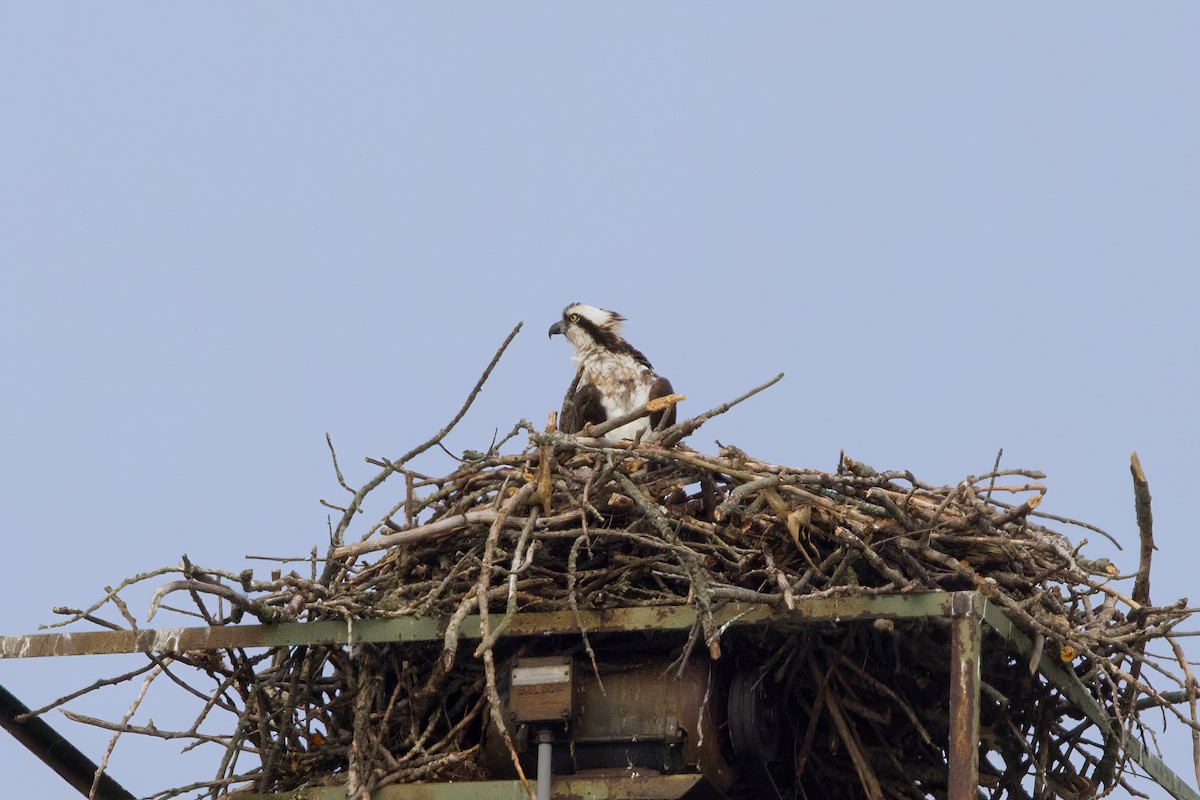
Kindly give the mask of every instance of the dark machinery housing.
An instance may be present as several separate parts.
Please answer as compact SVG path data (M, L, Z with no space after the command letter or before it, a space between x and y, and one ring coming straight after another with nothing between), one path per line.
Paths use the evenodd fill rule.
M561 776L670 775L698 772L706 780L689 791L686 797L722 797L737 785L753 786L764 782L765 797L774 797L770 767L780 747L779 707L755 672L699 656L685 660L667 654L607 656L602 653L594 667L586 654L513 658L506 664L501 681L507 726L524 772L531 776L539 771L539 760L550 752L550 774ZM507 746L495 724L490 724L485 734L484 763L492 777L515 777L517 773Z

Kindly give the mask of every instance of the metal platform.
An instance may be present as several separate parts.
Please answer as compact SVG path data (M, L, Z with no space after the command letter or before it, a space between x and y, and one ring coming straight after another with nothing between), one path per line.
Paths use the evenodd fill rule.
M1033 641L980 592L927 592L906 594L833 598L797 598L794 611L763 605L730 603L713 612L718 628L753 625L813 625L881 619L943 618L949 621L952 639L949 696L949 800L975 800L979 782L980 657L984 628L992 630L1027 660L1033 652ZM234 626L39 634L0 637L0 659L59 656L307 645L431 641L444 638L446 621L438 618L403 618L397 619ZM688 631L697 621L697 610L689 606L658 606L581 612L519 613L513 616L504 637L530 637L578 635L581 625L589 633L649 630ZM554 797L656 798L691 796L699 776L648 776L617 783L625 789L601 791L582 778L555 779ZM376 793L375 800L453 800L459 797L517 798L526 796L519 782L497 781L471 784L416 784L388 787ZM1113 735L1112 722L1075 674L1044 652L1039 661L1039 672L1106 736ZM1200 800L1200 795L1136 740L1126 736L1122 747L1147 774L1178 800ZM479 617L471 616L459 628L460 639L480 639ZM305 789L305 797L320 798L322 790ZM247 800L259 800L267 795L246 795ZM467 786L470 794L456 794Z

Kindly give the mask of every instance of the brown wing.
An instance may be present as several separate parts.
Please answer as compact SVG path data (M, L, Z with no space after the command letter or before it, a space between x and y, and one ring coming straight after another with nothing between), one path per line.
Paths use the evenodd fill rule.
M581 372L577 372L564 397L558 421L558 427L561 432L568 433L576 433L582 426L578 419L575 397L581 375Z
M559 430L564 433L573 434L582 430L586 423L598 424L606 420L607 415L601 402L601 394L598 388L588 382L580 386L581 373L577 373L566 394L559 417Z
M661 429L676 424L676 411L677 405L673 405L665 411L651 413L650 418L651 430L660 430L660 421L666 416L666 420ZM649 396L650 400L672 394L674 389L668 379L658 376L651 386Z

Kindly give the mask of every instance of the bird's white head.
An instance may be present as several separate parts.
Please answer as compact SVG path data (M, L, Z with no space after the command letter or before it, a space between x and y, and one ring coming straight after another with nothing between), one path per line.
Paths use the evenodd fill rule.
M565 308L561 319L550 326L549 335L562 334L569 340L577 352L595 347L612 350L617 342L622 341L620 331L625 318L615 312L582 303L573 303Z
M648 359L621 336L621 327L626 318L615 312L580 303L573 303L565 308L561 319L550 327L548 335L563 334L574 347L573 360L591 375L625 364L624 369L633 370L652 367Z

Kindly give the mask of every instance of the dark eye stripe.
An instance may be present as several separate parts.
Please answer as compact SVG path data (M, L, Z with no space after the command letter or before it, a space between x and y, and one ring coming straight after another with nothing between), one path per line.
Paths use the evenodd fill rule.
M590 335L593 340L602 345L609 344L614 341L613 337L608 333L603 331L590 320L586 318L582 318L577 315L572 315L572 321L575 322Z
M584 330L600 345L611 352L631 355L637 362L648 368L652 368L651 363L641 352L611 332L600 328L587 318L580 318L577 323Z

